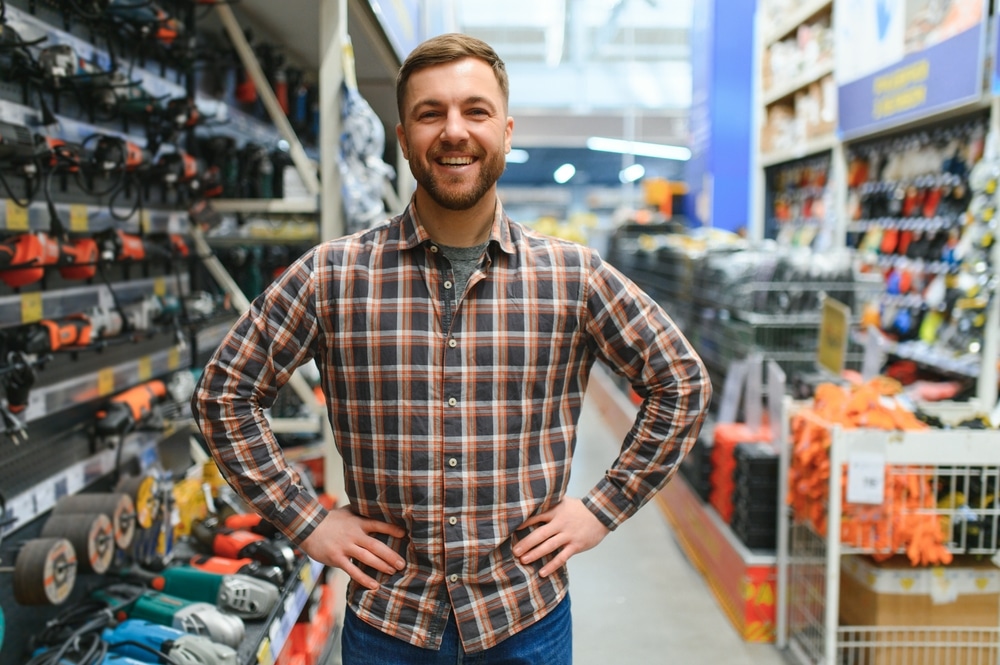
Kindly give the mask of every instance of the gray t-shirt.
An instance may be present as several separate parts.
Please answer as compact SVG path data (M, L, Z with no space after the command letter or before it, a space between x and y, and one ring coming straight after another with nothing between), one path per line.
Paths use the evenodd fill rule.
M454 273L455 283L455 298L456 302L464 292L469 279L477 267L489 242L490 241L471 247L454 247L439 245L441 252L450 262Z

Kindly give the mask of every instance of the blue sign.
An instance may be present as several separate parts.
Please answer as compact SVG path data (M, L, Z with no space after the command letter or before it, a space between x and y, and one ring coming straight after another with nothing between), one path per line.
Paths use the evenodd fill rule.
M838 119L842 138L852 138L921 118L978 100L982 95L984 39L984 22L979 22L967 30L927 48L907 55L894 64L840 86L838 90Z

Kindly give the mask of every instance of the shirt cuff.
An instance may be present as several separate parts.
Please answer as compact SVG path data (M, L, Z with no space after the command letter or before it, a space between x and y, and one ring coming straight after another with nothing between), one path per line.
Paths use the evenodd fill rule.
M620 489L605 477L593 488L583 500L584 505L609 529L613 530L636 512L637 508Z
M317 499L306 492L300 491L284 509L267 516L270 521L286 536L297 546L310 535L326 516L328 511Z

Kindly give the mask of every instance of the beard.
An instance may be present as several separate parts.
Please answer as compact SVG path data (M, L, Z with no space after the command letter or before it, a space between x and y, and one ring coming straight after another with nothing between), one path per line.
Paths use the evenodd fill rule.
M467 183L467 175L437 176L419 160L410 160L410 168L415 180L428 194L432 200L443 208L454 211L467 210L480 201L498 180L505 170L505 157L503 151L499 150L482 156L478 161L480 168L474 182Z

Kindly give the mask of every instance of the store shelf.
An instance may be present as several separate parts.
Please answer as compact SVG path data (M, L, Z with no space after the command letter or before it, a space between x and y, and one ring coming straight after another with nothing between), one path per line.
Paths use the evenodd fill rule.
M824 136L806 140L792 149L772 152L760 155L760 165L764 168L832 150L839 140L834 134Z
M790 13L780 22L767 31L763 41L766 46L777 42L795 32L799 26L818 15L832 10L833 0L804 0L797 8Z
M213 199L210 204L213 209L220 213L251 213L274 214L314 214L319 212L319 202L315 199Z
M764 91L763 98L763 106L769 106L788 97L825 77L833 73L833 61L831 55L828 62L810 68L783 85Z

